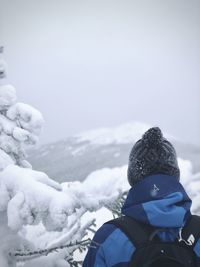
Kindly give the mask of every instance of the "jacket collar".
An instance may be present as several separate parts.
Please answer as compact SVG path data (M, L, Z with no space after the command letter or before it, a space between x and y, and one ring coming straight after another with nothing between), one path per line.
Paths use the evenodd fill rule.
M142 222L150 224L154 226L161 227L181 227L185 222L190 215L191 200L188 196L183 187L180 183L175 177L161 174L146 177L129 190L128 196L122 209L123 214L134 218Z

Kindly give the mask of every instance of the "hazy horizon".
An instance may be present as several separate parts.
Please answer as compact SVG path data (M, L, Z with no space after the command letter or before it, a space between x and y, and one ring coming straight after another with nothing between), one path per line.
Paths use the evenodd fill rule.
M94 1L71 1L67 0L53 1L0 0L0 45L5 47L4 58L8 65L8 75L7 80L16 87L18 99L39 109L43 115L46 121L40 144L47 143L59 140L86 130L102 127L113 127L131 121L140 121L152 125L160 126L163 131L173 135L184 142L200 145L200 89L200 48L200 4L199 0L139 1L98 0Z

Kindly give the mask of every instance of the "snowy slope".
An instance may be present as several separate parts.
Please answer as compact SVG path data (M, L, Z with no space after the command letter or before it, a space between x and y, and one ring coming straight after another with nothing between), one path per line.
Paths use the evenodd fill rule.
M45 145L33 150L29 151L28 161L32 163L34 169L40 170L45 172L52 178L60 182L76 180L82 181L93 171L107 167L110 168L119 167L127 164L128 156L134 142L138 140L142 135L150 126L139 122L134 122L126 124L113 128L101 128L82 133L54 143ZM165 134L166 137L170 139L175 146L179 157L191 160L194 172L200 171L200 147L196 147L193 145L181 143L170 135Z

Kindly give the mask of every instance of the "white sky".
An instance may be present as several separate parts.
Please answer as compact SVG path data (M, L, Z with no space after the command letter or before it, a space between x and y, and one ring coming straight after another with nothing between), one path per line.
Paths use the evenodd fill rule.
M30 104L37 108L43 113L46 123L41 139L41 143L54 141L81 131L102 126L113 126L130 121L141 121L160 126L164 130L187 142L195 143L200 145L200 74L200 0L159 0L155 1L131 0L93 0L89 1L81 0L47 0L0 0L0 44L5 46L4 56L8 64L8 80L16 87L19 101Z

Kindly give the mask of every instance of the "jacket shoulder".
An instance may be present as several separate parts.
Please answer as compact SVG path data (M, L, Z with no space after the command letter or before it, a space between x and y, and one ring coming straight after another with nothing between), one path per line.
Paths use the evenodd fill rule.
M93 241L98 243L100 244L104 243L104 242L117 228L117 227L111 224L108 224L106 223L102 225L96 232L94 236Z
M100 266L104 267L105 266L114 266L120 263L124 266L124 264L128 264L135 249L134 245L132 243L128 238L119 228L114 225L105 223L98 229L94 236L92 245L87 254L84 262L83 267Z
M122 266L125 266L129 262L135 249L135 247L133 244L122 230L116 226L111 224L107 224L105 223L97 232L95 237L99 240L103 241L100 246L99 250L103 255L105 259L107 266L114 266L120 263L125 265Z

